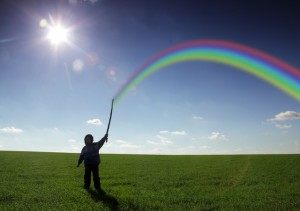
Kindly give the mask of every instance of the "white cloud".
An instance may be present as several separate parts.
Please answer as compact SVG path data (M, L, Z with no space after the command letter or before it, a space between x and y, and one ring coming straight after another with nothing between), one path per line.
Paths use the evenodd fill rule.
M155 148L154 150L153 148L153 152L156 154L161 153L163 151L159 148Z
M300 120L300 112L292 111L284 111L286 112L282 112L276 115L274 116L276 117L266 120L269 122L275 124L276 127L280 129L288 129L292 127L292 125L290 124L278 124L278 122L288 121L295 120Z
M121 144L120 147L123 148L141 148L141 146L140 145L136 145L128 143L129 144Z
M168 131L159 131L160 134L170 134L176 136L182 136L187 134L186 131L172 131L174 132Z
M242 150L242 148L236 148L232 151L237 152L241 152Z
M226 140L226 139L225 135L220 133L221 132L212 132L209 138L209 139L214 140Z
M147 140L146 142L153 145L158 145L160 143L152 141L151 140Z
M80 150L80 149L77 145L71 144L71 151L74 152L79 152Z
M286 112L282 112L274 116L276 117L273 118L268 120L271 121L279 121L294 120L300 120L300 112L292 111L284 111Z
M197 147L200 149L210 149L211 147L210 146L206 146L204 145L205 146L201 146Z
M160 135L155 136L160 140L167 140L169 139Z
M167 138L159 135L155 136L159 139L159 144L166 145L172 144L173 142Z
M147 140L146 142L149 144L154 145L169 145L173 143L173 142L166 137L160 136L162 135L159 135L155 136L159 139L156 141Z
M141 148L141 146L140 145L136 145L123 140L116 140L116 142L120 144L119 147L124 148Z
M3 127L5 128L1 128L0 131L0 132L7 133L15 133L16 134L24 132L23 131L23 130L18 128L12 127Z
M168 145L174 143L170 140L161 140L162 145Z
M122 144L126 144L127 142L123 140L116 140L117 143Z
M77 145L77 141L74 139L71 138L66 141L69 143L70 151L73 152L80 152L81 150L81 148Z
M42 130L47 133L57 134L63 132L61 131L56 127L53 128L43 128Z
M288 129L292 127L292 125L286 125L276 124L275 126L280 129Z
M100 119L90 119L92 120L87 120L86 122L87 124L98 125L96 126L100 125L104 125L103 124Z
M71 143L75 143L78 142L74 139L69 139L68 142Z
M173 135L182 136L182 135L186 135L187 133L184 131L175 131L170 133Z
M199 116L197 116L194 114L192 114L192 119L195 120L202 120L203 118Z
M0 148L4 147L2 146L4 145L0 145Z

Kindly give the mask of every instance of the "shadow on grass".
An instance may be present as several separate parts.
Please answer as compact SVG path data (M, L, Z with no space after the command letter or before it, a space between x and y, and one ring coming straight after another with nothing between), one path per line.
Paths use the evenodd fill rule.
M97 191L97 192L93 190L87 190L87 191L90 195L93 200L97 202L101 202L103 203L111 209L109 210L119 210L119 204L116 198L107 194L103 191Z

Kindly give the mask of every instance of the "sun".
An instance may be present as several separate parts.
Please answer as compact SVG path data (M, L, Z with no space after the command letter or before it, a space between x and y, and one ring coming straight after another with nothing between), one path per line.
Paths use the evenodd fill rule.
M59 46L60 44L68 42L68 38L69 32L68 34L68 29L63 26L64 25L58 24L56 25L47 27L49 28L49 32L48 33L47 38L50 42L51 44L55 46Z

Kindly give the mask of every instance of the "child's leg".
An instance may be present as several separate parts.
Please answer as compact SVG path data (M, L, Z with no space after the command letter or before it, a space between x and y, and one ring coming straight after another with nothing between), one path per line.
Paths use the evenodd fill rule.
M91 166L87 166L89 165L85 166L84 182L84 188L88 188L90 187L91 179Z
M94 165L92 171L93 171L93 175L94 185L95 189L100 190L101 188L100 182L99 171L98 165Z

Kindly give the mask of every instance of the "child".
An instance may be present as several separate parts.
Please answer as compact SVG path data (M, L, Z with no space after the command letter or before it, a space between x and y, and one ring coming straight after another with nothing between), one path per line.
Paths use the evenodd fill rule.
M104 134L106 135L99 141L95 143L93 143L93 137L91 134L87 134L84 139L85 143L86 146L83 147L79 158L77 167L79 167L83 160L84 160L85 171L84 178L84 188L87 189L90 187L91 179L91 171L93 174L94 186L97 191L101 191L101 189L99 173L98 167L100 163L100 159L99 152L100 149L103 145L108 136L108 134Z

